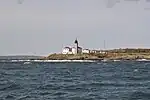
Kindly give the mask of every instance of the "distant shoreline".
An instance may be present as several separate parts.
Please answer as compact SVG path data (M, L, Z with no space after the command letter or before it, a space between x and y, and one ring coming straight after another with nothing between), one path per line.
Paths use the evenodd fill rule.
M12 61L10 60L16 61L14 60L18 61L22 61L20 60L27 61L35 61L37 60L45 62L47 61L48 62L58 62L56 61L61 62L81 62L85 61L83 62L89 61L93 62L94 60L94 62L105 61L150 61L150 49L131 49L127 48L125 49L121 49L105 50L99 50L106 53L99 53L101 52L95 53L89 53L73 54L51 54L48 56L42 57L44 56L0 56L0 61Z
M128 49L122 49L106 50L101 50L106 53L99 53L101 52L95 53L86 53L82 54L84 53L78 54L51 54L48 56L43 58L43 60L92 60L96 61L107 60L109 61L118 60L126 61L131 60L137 61L135 60L150 60L150 49L130 49L126 48Z
M127 61L131 62L129 61L143 62L150 62L150 60L146 59L142 59L132 60L108 60L105 59L101 60L0 60L0 63L94 63L98 62L96 63L103 62L129 62Z

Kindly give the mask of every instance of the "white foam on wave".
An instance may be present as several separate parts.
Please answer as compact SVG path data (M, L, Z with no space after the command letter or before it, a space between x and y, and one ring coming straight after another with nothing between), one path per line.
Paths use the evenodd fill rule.
M96 62L93 60L12 60L9 62Z
M34 60L34 62L94 62L96 61L90 60Z
M150 61L150 60L146 59L138 59L135 61Z

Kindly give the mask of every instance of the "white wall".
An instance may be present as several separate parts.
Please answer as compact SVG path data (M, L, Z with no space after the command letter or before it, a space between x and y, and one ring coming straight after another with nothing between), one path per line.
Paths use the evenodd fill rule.
M72 53L74 54L78 53L77 52L76 48L72 48Z
M82 53L90 53L90 50L84 49L83 48Z
M62 52L62 54L68 54L69 52L69 48L64 48Z

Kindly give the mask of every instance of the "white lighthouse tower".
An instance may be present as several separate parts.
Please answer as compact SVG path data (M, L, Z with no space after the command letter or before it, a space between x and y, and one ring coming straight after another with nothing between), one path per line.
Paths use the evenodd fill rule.
M76 53L77 55L79 53L78 48L79 50L79 43L77 39L73 42L75 43Z

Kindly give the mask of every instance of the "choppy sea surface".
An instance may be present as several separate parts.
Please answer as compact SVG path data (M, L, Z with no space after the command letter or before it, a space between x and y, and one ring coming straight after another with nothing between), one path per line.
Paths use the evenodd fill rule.
M26 64L21 62L1 62L0 65L0 100L150 100L150 62L133 62L127 61L129 62L110 62L88 63L34 63L30 63Z

